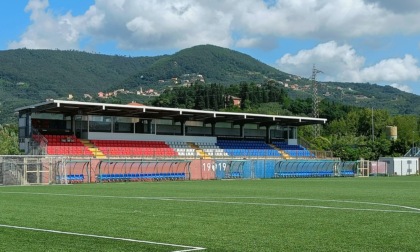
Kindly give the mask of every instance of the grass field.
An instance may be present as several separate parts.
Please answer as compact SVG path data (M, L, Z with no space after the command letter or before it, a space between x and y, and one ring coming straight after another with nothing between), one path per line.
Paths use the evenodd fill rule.
M204 248L208 251L420 251L420 177L281 179L274 180L192 181L87 184L56 186L0 187L0 251L198 251Z

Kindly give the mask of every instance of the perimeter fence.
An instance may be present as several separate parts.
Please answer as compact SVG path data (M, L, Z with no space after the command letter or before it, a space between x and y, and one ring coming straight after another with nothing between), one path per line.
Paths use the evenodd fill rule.
M65 157L51 156L0 156L0 185L21 185L38 184L65 183L65 182L55 179L63 176L61 175L66 173L65 162Z
M60 184L77 183L89 183L137 181L172 180L199 180L222 179L259 179L278 178L313 177L355 176L357 172L357 162L341 162L337 160L314 160L262 158L230 158L226 157L162 159L156 158L111 158L103 159L63 156L24 156L0 156L0 185Z

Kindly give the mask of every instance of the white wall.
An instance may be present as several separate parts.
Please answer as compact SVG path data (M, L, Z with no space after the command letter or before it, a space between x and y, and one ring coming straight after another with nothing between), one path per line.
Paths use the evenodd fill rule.
M381 157L380 156L379 161L387 162L388 164L388 174L391 175L397 175L401 176L408 175L412 175L418 173L419 169L419 158L413 157Z
M287 140L288 144L289 145L298 145L298 140L296 139L289 139Z

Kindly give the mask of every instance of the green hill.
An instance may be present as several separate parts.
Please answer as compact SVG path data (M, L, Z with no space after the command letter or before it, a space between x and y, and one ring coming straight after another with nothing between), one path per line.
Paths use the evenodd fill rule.
M13 117L12 112L15 108L33 103L40 102L49 98L64 98L71 94L78 99L82 99L85 93L94 96L100 91L104 91L109 90L111 86L121 82L129 76L133 75L144 68L149 66L162 57L138 57L134 58L119 56L111 56L75 51L43 50L37 50L19 49L17 50L0 51L0 107L1 115L0 122L12 122L17 120Z
M329 82L327 83L321 83L319 90L319 94L321 98L339 102L349 105L379 109L384 109L388 110L390 114L420 114L420 101L419 96L411 93L407 93L390 86L381 86L376 84L362 83L347 83Z
M167 80L187 74L200 74L204 75L205 82L210 83L231 84L243 81L250 82L262 82L270 78L277 79L286 79L289 75L263 63L245 54L228 49L211 45L202 45L182 50L170 56L161 58L155 62L148 68L144 69L135 75L127 79L124 86L134 88L140 85L144 87L161 87L166 84L159 85L159 80Z
M284 73L245 54L228 49L210 45L202 45L182 50L172 55L165 55L153 57L139 57L111 56L75 51L43 50L34 50L24 49L0 51L0 123L11 122L17 122L13 112L15 108L43 101L48 98L65 99L71 94L75 100L111 101L112 99L101 100L97 98L98 92L105 92L120 89L131 91L131 93L118 96L117 101L124 102L132 100L141 101L142 97L137 96L134 91L141 89L151 88L160 92L169 86L182 85L186 83L196 81L195 77L200 76L205 83L216 83L225 85L246 82L260 83L269 82L286 88L289 92L290 97L311 97L311 82L307 79ZM321 83L319 90L320 98L340 102L347 104L387 109L393 114L420 114L420 101L419 96L403 92L395 88L376 85L356 83Z

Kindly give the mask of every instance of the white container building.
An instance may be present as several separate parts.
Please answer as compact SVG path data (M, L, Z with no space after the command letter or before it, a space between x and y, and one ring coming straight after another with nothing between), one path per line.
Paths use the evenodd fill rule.
M387 164L387 169L388 175L396 175L400 176L411 175L419 174L419 158L417 157L381 157L380 156L379 161L386 162Z

